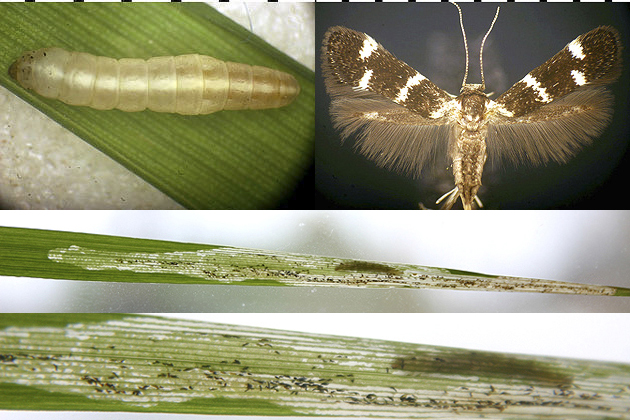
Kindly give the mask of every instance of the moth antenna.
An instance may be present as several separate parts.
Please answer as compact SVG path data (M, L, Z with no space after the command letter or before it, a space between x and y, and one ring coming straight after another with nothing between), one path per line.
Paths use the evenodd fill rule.
M468 71L469 63L469 59L467 41L466 35L464 27L463 22L462 12L460 6L456 3L452 3L453 5L457 7L459 15L460 25L462 32L464 43L466 59L465 73L463 81L462 86L466 85Z
M251 34L252 33L254 33L253 26L253 24L250 12L247 2L243 2L243 5L246 16L248 21L250 34L248 34L246 38L240 41L241 43L245 43L249 42Z
M249 26L250 32L254 33L253 29L253 25L249 8L247 3L243 3L245 7L246 14L249 22Z
M483 65L483 50L485 42L491 31L498 17L499 12L501 7L497 7L497 9L493 20L491 24L489 29L482 40L481 44L480 53L480 65L482 84L482 90L486 91L485 90L485 83Z

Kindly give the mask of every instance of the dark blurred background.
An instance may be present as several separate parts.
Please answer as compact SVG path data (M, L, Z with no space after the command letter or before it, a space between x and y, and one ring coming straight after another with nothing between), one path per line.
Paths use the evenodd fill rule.
M487 160L479 196L487 209L624 209L628 207L621 194L630 175L629 130L627 121L630 78L626 70L617 82L609 86L615 97L614 118L607 130L566 165L552 163L541 167L532 167L525 164L515 167L511 163ZM316 15L316 41L319 50L325 31L332 26L339 25L367 33L399 59L407 63L441 88L454 95L459 94L465 69L464 47L456 8L449 4L395 3L356 4L352 3L317 4ZM342 144L338 132L333 129L328 112L330 100L324 89L319 59L316 74L316 135L315 176L317 209L418 209L419 202L432 209L436 199L453 187L453 178L446 158L439 159L418 180L383 169L353 151L354 137ZM532 3L528 4L502 3L499 17L485 45L483 59L487 93L494 92L490 99L495 99L537 66L542 64L578 36L602 25L610 25L618 30L627 49L630 44L629 9L625 4ZM479 49L482 38L490 25L498 4L465 3L461 5L468 40L470 60L468 83L480 83ZM629 61L625 52L624 63Z

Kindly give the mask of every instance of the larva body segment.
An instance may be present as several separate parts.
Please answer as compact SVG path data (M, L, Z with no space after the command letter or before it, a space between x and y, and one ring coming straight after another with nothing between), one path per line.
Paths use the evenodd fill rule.
M56 99L68 104L86 106L103 110L115 108L130 112L148 109L158 112L166 112L190 115L207 114L222 110L261 109L282 107L292 102L299 95L300 88L295 78L287 73L264 67L222 61L209 56L199 54L151 58L147 60L130 58L116 59L79 52L71 52L58 48L45 48L24 53L10 68L9 73L25 88L30 89L45 97Z

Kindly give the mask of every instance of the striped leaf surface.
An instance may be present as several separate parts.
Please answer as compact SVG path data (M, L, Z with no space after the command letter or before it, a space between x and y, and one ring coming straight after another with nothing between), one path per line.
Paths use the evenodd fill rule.
M0 275L61 279L116 282L130 282L275 286L301 286L434 289L499 291L617 296L630 296L630 290L624 288L515 277L491 275L453 269L397 263L367 261L224 246L161 241L69 232L0 227Z
M232 415L367 416L378 418L408 418L581 419L628 418L630 403L630 365L494 353L367 339L351 338L133 315L40 314L0 315L0 409L130 411L192 413Z

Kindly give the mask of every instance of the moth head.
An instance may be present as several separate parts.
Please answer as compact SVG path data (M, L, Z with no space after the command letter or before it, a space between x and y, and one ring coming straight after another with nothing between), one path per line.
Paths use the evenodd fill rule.
M466 93L477 92L484 93L485 87L483 84L463 84L460 90L460 94Z

